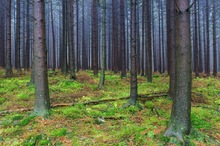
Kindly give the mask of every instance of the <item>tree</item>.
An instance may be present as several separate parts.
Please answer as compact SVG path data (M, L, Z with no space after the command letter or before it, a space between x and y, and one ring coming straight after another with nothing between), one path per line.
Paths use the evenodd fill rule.
M46 33L45 26L45 1L43 0L34 0L34 52L35 72L35 98L34 113L38 116L48 116L49 114L50 105L49 92L48 84L47 67L47 57L46 48L45 31Z
M191 57L190 34L190 11L189 0L181 1L183 0L176 0L175 3L176 3L175 12L175 34L176 62L175 69L176 73L175 80L176 80L175 85L175 96L173 99L172 111L171 118L171 122L170 127L166 130L165 135L170 137L173 136L178 138L179 140L184 141L184 135L190 133L191 123L190 115L191 111L191 88L192 84L191 75L192 71L191 70Z
M55 34L54 26L54 22L53 18L54 20L53 13L53 7L52 0L50 0L50 8L51 18L51 22L52 36L52 43L53 55L52 59L53 57L52 65L53 63L52 68L52 70L55 71L56 65L56 49Z
M148 82L152 82L152 56L151 39L151 0L149 0L145 2L145 21L146 19L145 24L146 22L145 27L146 25L145 30L146 50L146 75Z
M7 36L6 49L6 77L10 77L14 74L12 72L11 57L11 0L8 0L7 3L7 20L6 25L7 29L6 32L7 30L6 38Z
M125 16L124 12L125 14L124 9L124 0L120 0L120 15L121 19L120 26L120 31L121 35L120 33L121 39L120 45L121 51L121 65L122 69L121 74L121 78L126 77L126 55L125 40Z
M102 51L101 66L101 72L99 84L99 89L103 89L104 87L105 78L105 74L106 58L106 8L107 10L106 4L106 0L103 0L102 3L103 7L102 10L103 8L102 12L103 16L102 17Z
M175 88L175 50L174 38L175 40L174 33L174 0L169 0L171 1L167 1L168 12L167 17L167 40L168 56L168 70L170 77L169 96L172 98L174 98Z
M213 30L213 74L216 78L217 75L217 71L218 73L217 68L217 53L216 38L216 21L215 23L216 19L216 18L215 14L216 16L215 0L212 0L213 7L213 11L211 12L213 12L212 17L213 15L213 28L212 26Z
M20 53L21 46L20 41L20 37L21 33L20 30L21 26L20 21L21 17L20 19L20 0L15 1L17 2L16 5L17 6L16 13L16 34L15 47L16 47L15 51L16 49L15 53L16 51L15 56L15 68L19 71L17 72L21 72L21 68L20 61L21 63L20 56L21 56Z
M206 34L207 32L206 37L207 37L206 40L206 57L207 55L206 60L206 68L205 72L209 77L210 73L210 43L209 28L210 30L209 25L209 7L208 0L206 0Z
M0 27L1 25L0 30L0 67L5 67L5 14L4 5L5 5L4 1L1 3L4 3L0 5Z
M196 12L197 6L197 1L195 1L194 4L194 18L195 16L194 25L194 29L195 27L194 32L194 68L195 76L198 77L199 75L199 57L198 46L198 42L197 27L197 10Z
M74 0L69 0L69 8L70 6L69 13L69 37L68 35L69 41L69 46L70 62L70 79L74 80L76 77L75 70L74 57L75 59L74 55L75 57L74 44L74 38L73 40L74 32L74 17L73 12L74 14L74 7L73 9L74 4Z
M116 0L112 0L112 48L113 54L112 52L113 58L113 70L116 74L117 73L119 69L118 66L119 68L118 55L118 49L119 51L118 46L118 23L117 14L118 16L117 11L117 2Z
M94 76L95 74L97 77L98 73L98 0L93 0L92 5L92 67L94 72Z
M27 7L26 12L27 10L26 14L27 12L26 23L26 28L27 26L26 33L26 43L24 57L25 58L24 61L24 69L27 70L29 69L30 65L29 61L30 61L29 57L30 53L30 21L29 23L30 19L29 20L30 16L29 15L30 11L29 13L30 8L30 4L28 3L31 3L27 0Z
M135 105L137 104L138 94L137 78L137 74L136 53L136 21L136 10L137 4L136 0L131 0L131 32L131 50L130 54L131 62L131 68L130 72L131 76L130 81L130 97L127 104L123 107L127 107L131 105Z
M62 41L62 51L61 49L62 55L62 71L66 76L67 74L67 0L63 0L62 3L63 20L63 24L62 25L63 29L62 36L63 34Z

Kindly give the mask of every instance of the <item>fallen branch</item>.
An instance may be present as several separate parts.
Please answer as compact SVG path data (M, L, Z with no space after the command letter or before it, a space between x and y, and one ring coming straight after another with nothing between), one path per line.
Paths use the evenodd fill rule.
M90 101L82 103L67 103L55 104L51 105L51 108L61 107L72 106L79 104L82 105L94 105L106 102L108 102L120 100L129 99L129 95L128 97L116 98L111 98L107 99L99 100ZM160 94L153 94L155 95L150 94L144 95L140 95L139 94L138 99L143 101L152 100L157 97L167 96L169 95L162 93L158 93ZM16 112L25 112L33 110L33 108L24 108L22 109L13 110L9 110L1 111L0 114L1 116L4 115Z

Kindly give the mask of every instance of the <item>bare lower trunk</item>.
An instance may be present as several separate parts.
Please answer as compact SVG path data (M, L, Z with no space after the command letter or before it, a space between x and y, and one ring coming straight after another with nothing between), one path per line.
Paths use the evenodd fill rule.
M34 0L34 19L35 17L34 26L34 52L35 72L35 97L34 114L38 115L39 116L48 116L49 114L50 105L49 92L48 84L47 69L47 62L45 32L46 32L45 27L45 4L44 0L38 1L40 0Z
M175 12L175 37L176 59L176 63L175 67L176 71L175 81L176 79L175 86L175 97L173 100L172 114L171 119L171 123L170 127L166 130L165 135L166 136L174 136L178 138L179 140L184 141L184 135L190 133L191 123L190 115L191 111L191 80L192 82L191 75L192 71L191 70L191 57L190 34L190 17L189 4L189 0L181 1L183 0L176 0L176 4L177 6Z

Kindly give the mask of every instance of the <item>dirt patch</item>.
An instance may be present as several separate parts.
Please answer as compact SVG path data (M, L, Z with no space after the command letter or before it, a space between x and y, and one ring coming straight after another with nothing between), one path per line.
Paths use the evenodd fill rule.
M81 70L77 73L76 80L82 83L95 84L99 83L98 82L92 78L92 77L88 75L89 74L84 71L81 71Z
M192 102L195 103L202 103L207 104L208 103L206 99L203 98L201 94L192 94Z

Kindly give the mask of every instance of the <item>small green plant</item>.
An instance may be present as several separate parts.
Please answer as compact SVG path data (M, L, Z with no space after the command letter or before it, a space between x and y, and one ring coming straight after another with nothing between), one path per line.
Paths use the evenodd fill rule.
M50 134L50 135L54 137L58 137L65 136L67 133L67 129L66 128L62 128L60 129L56 129L51 131Z
M5 98L0 97L0 104L2 104L8 99Z
M32 119L34 119L35 116L29 116L29 117L22 119L18 124L18 126L24 126L29 124Z

